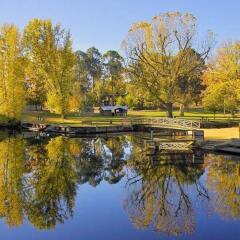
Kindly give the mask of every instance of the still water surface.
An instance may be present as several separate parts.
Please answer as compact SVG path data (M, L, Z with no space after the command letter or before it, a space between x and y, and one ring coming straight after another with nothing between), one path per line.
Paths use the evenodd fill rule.
M102 240L166 239L240 239L240 157L198 153L192 154L167 154L153 155L143 151L142 142L139 137L132 135L105 137L84 138L80 139L61 137L38 139L21 135L2 137L0 141L0 240L40 240L67 239Z

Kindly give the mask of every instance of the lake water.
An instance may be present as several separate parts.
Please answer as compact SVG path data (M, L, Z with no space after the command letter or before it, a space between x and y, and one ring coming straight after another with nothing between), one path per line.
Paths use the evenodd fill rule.
M87 138L68 138L60 136L53 138L39 138L20 135L12 136L1 136L0 145L0 239L7 240L56 240L69 239L99 240L170 239L240 239L240 157L209 154L205 154L201 152L176 154L170 153L163 153L156 155L144 151L141 136L130 135Z

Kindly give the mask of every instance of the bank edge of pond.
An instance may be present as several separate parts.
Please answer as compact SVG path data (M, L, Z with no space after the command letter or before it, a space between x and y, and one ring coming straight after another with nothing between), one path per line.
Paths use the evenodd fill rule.
M229 154L240 155L240 139L229 139L225 140L221 139L223 140L207 140L201 143L200 148L208 152L216 152Z
M133 132L139 131L138 126L130 125L91 126L64 126L58 125L38 124L15 122L14 123L10 122L5 124L0 124L0 128L4 129L17 130L26 130L34 132L40 132L48 134L65 134L69 136L76 136L92 134L122 133ZM204 135L209 138L208 133L211 132L218 133L218 137L213 139L209 139L202 141L196 141L195 147L208 151L224 152L234 154L240 154L240 143L239 139L239 128L233 128L234 124L224 124L225 128L213 129L204 128ZM175 135L184 135L184 132L176 131ZM224 135L221 135L221 131L225 132L227 139L223 139ZM166 135L171 135L173 131L169 129ZM229 134L230 130L234 133ZM221 125L217 124L213 126L219 126ZM211 124L207 126L212 126Z

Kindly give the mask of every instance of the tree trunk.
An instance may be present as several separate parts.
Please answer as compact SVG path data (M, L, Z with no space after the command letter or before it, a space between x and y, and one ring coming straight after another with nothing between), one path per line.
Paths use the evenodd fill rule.
M184 117L185 108L184 104L180 104L179 112L179 116L182 117Z
M167 117L172 118L173 118L173 103L166 103L167 113Z
M224 96L223 107L224 116L225 118L226 111L225 102L225 98Z

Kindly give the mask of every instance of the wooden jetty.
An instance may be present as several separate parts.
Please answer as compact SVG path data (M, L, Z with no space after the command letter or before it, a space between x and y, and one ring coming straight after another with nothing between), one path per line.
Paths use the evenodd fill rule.
M192 148L195 142L198 141L203 140L204 136L203 131L199 130L200 124L199 122L181 119L159 118L155 118L153 119L135 119L134 121L130 120L124 120L121 125L93 126L75 126L53 125L49 125L38 123L33 124L29 123L22 124L22 129L27 131L38 132L44 133L48 135L64 135L72 137L77 137L85 135L98 134L116 133L137 132L150 132L150 137L146 138L144 143L144 147L154 149L159 151L164 150L187 151ZM170 140L164 140L158 136L154 138L154 134L156 131L158 135L169 136ZM177 139L178 135L182 137L182 139Z
M107 133L126 132L132 132L133 130L131 126L115 125L117 126L87 126L79 127L59 126L54 126L53 125L46 127L44 130L45 132L59 134L65 134L71 136L76 136L86 134L84 135L91 134Z
M164 134L170 136L174 137L181 136L189 137L190 136L193 141L203 141L204 139L204 131L200 129L201 127L201 123L197 121L193 121L189 120L172 118L153 118L149 119L139 119L133 122L133 128L135 131L150 132L158 133L163 135L164 137Z
M199 122L181 119L163 118L157 118L153 119L143 119L127 120L129 121L124 120L120 125L107 125L103 126L99 125L83 126L74 126L52 125L48 125L40 123L22 123L22 129L32 131L41 131L59 133L79 134L98 133L114 132L143 131L149 131L152 129L157 130L161 130L163 129L168 130L168 135L170 131L170 134L181 135L187 135L191 134L197 136L198 136L200 132L202 137L202 131L199 131L200 124Z

